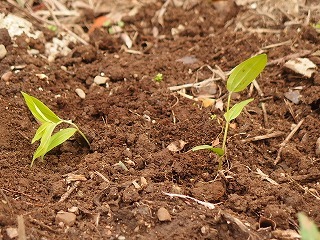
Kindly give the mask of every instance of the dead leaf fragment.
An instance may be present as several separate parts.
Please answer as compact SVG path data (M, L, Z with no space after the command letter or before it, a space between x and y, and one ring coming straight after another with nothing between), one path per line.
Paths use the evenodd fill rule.
M219 100L216 100L215 108L221 110L219 111L223 111L223 103L222 99L217 99Z
M287 61L283 66L293 71L309 78L313 77L312 76L316 71L317 66L310 60L307 58L298 58Z
M198 99L202 101L202 106L206 108L214 105L215 103L215 99L209 98L200 98Z
M289 100L295 104L299 104L300 103L300 99L301 95L300 96L300 91L296 90L292 91L292 90L287 91L289 92L284 93L284 96Z
M177 140L179 141L175 141L169 144L167 147L168 150L173 152L177 152L182 150L187 142L186 142L182 140Z

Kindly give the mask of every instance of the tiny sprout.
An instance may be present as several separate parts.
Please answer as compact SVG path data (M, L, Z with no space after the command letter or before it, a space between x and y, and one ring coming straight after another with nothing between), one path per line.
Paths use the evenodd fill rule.
M111 25L111 21L110 20L106 20L105 23L104 21L102 26L105 27L109 27Z
M300 227L300 231L299 231L301 236L301 240L313 240L320 239L320 232L315 223L307 217L304 213L300 212L298 214L298 218Z
M118 21L117 24L119 27L123 28L125 25L126 24L122 21Z
M211 115L210 114L210 119L213 120L217 118L217 115L215 114Z
M34 160L40 157L43 160L46 153L47 153L57 146L68 140L72 136L77 132L84 138L88 145L90 145L88 140L85 136L74 123L70 120L64 120L60 118L42 102L36 98L25 93L21 92L28 107L31 112L37 121L41 124L34 136L31 142L32 144L40 139L40 144L34 153L33 158L31 162L31 166L33 166ZM66 123L74 127L65 128L53 134L55 128L62 123Z
M154 81L159 82L161 82L163 79L163 74L159 73L154 77Z
M262 72L266 65L267 61L267 54L261 54L250 58L241 63L232 70L227 82L228 97L227 102L226 111L224 114L225 121L224 134L223 139L222 148L215 148L209 145L203 145L197 146L192 149L193 151L202 150L206 149L215 153L219 156L219 164L218 169L220 170L222 167L223 156L226 154L227 147L226 149L227 136L230 122L239 116L245 106L255 99L251 98L235 104L230 108L231 97L232 93L242 91Z
M48 25L47 27L50 31L55 32L57 31L58 27L55 25Z

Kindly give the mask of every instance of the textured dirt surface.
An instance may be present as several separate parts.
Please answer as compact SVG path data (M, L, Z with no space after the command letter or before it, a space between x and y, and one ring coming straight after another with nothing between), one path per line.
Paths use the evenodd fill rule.
M96 29L90 39L90 45L74 45L69 56L59 56L50 64L41 54L33 56L26 51L31 47L44 52L42 44L23 35L15 40L2 37L1 41L9 52L0 62L0 75L11 72L12 76L0 80L0 239L9 239L7 228L17 227L17 215L23 215L27 239L295 239L291 237L284 238L284 234L298 228L297 213L303 211L320 225L319 198L320 159L316 152L316 142L320 135L319 105L320 101L320 76L318 72L308 78L284 69L282 58L298 53L309 58L319 67L320 61L319 54L314 54L319 49L320 35L311 27L303 25L287 27L271 21L267 16L255 14L247 7L238 7L232 4L219 8L209 1L183 8L168 4L163 26L153 19L162 5L161 1L143 7L136 16L124 18L126 32L138 34L132 48L142 54L124 51L122 38L108 34L105 29ZM223 124L223 112L213 106L205 108L201 102L188 99L167 88L203 80L212 77L210 69L204 66L219 67L226 73L246 58L263 51L268 55L269 64L257 80L263 95L253 88L235 96L233 102L251 97L256 98L232 125L229 134L227 159L221 172L217 172L218 163L215 156L205 151L191 152L192 147L213 142L221 135ZM39 98L62 118L74 120L91 142L90 150L78 135L49 153L43 162L37 160L31 169L29 165L36 146L30 143L38 125L24 103L20 90ZM59 211L74 212L76 219L73 225L61 224L57 218ZM164 192L188 195L199 200L216 204L214 210L189 199L167 196ZM282 149L278 164L274 164L281 144L292 129L303 119L302 125ZM290 89L298 89L301 96L298 105L286 100L285 95ZM241 141L249 138L279 131L283 135L258 141ZM180 151L174 152L167 149L168 144L181 140L187 143ZM225 81L218 79L215 83L221 92L217 97L226 100ZM94 77L102 73L109 78L106 84L100 86L93 83ZM252 16L250 26L236 27L248 14ZM192 55L197 61L190 63L176 60ZM85 91L86 96L83 100L74 92L77 87ZM80 181L69 181L72 174L83 175ZM159 83L152 80L159 73L163 73L163 80ZM178 29L179 24L185 27L177 34L172 36L172 28ZM259 169L277 184L258 175ZM13 11L12 7L0 3L2 10ZM164 220L159 215L159 208L166 208ZM60 199L71 188L75 188L65 200ZM159 36L153 36L153 26L158 26ZM40 79L36 74L46 74L49 79ZM23 66L19 71L12 70L11 66ZM273 31L252 31L252 29L270 29ZM280 46L265 47L282 42ZM127 168L119 166L120 160Z

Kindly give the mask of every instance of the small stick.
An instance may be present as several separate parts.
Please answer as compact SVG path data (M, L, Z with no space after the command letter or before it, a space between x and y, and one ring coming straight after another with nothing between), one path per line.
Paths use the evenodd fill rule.
M301 126L304 121L304 119L302 119L294 128L289 134L284 141L280 144L280 148L279 148L277 156L275 162L274 160L274 165L275 165L279 162L281 157L281 153L283 149L283 148L289 141Z
M260 102L262 102L273 99L273 96L268 96L270 97L265 97L260 99Z
M254 137L241 140L242 143L257 141L266 139L278 137L284 135L284 132L279 131L275 131L277 132L267 134Z
M262 96L263 98L264 94L261 89L257 81L255 80L252 82L258 93L261 98Z
M261 48L265 50L277 47L284 45L289 45L293 43L291 42L293 41L289 40L284 42L274 44L268 45L264 47Z
M303 50L297 53L291 54L284 57L273 60L267 63L267 66L273 65L277 65L291 59L295 59L296 58L305 56L310 54L313 52L310 50Z
M189 196L180 194L170 193L163 192L163 194L164 194L171 197L177 197L185 199L187 199L197 202L197 203L202 205L210 209L215 209L215 206L221 203L214 204L207 202L202 201Z
M202 84L209 83L209 82L218 80L221 78L211 78L204 80L200 82L194 83L183 84L183 85L169 87L170 92L171 91L175 91L187 88L196 87L200 86Z
M19 215L17 216L18 228L18 240L26 240L27 238L26 236L25 225L23 217L23 215Z
M306 192L307 192L317 199L318 200L320 200L320 196L319 198L318 193L317 195L313 193L313 192L308 189L308 187L304 187L301 185L290 176L288 176L289 180L294 183L299 187Z
M22 195L27 197L33 200L38 201L39 201L39 199L32 196L19 191L12 190L10 189L2 188L0 189L7 192L11 192L13 193Z
M29 220L30 222L38 225L42 228L50 231L55 233L59 233L60 232L56 230L49 226L38 220L33 218L29 215Z
M266 129L268 125L268 117L266 109L266 105L264 101L263 103L262 101L261 106L263 113L264 122Z
M227 222L231 222L237 225L241 231L249 235L250 236L246 239L261 239L261 236L256 233L252 231L252 229L248 227L239 219L235 217L230 214L226 213L225 211L221 211L221 216L223 216L226 221Z
M288 100L284 99L285 103L288 107L288 109L290 113L293 118L295 123L297 123L297 120L294 114L294 112L292 108L292 106L289 102Z
M62 202L66 200L75 189L80 185L81 181L74 181L76 182L72 185L74 186L71 186L67 192L63 194L58 202Z
M263 179L261 180L266 180L272 184L277 185L279 185L277 182L272 179L266 174L262 172L258 167L256 170L256 174L257 174Z
M13 214L13 209L11 204L8 198L5 194L3 190L4 189L0 189L1 194L4 198L4 199L7 203L10 209L11 213L12 216Z
M110 183L110 182L104 175L97 171L94 172L94 173L102 178L105 182Z

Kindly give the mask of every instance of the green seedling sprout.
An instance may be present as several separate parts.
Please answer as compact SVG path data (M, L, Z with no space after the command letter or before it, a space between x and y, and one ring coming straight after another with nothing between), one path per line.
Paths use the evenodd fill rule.
M226 153L227 148L226 147L227 138L230 122L238 117L242 111L245 106L255 99L251 98L235 104L230 108L231 97L232 93L240 92L244 90L262 71L265 67L267 62L267 54L261 54L250 58L241 63L232 70L230 75L227 81L228 99L227 100L226 111L224 114L225 122L224 133L223 137L222 148L216 148L210 145L203 145L197 146L192 149L193 151L202 150L209 150L213 152L219 156L219 164L218 169L220 170L222 167L222 163L223 157Z
M65 120L60 118L42 102L36 98L25 93L21 92L28 107L31 112L35 118L41 125L37 130L31 142L32 144L39 140L40 144L34 153L31 165L32 168L35 159L39 158L44 159L45 154L57 146L63 143L67 140L77 132L84 138L88 145L90 145L88 140L85 136L74 123L70 120ZM72 126L68 128L63 129L53 134L55 128L62 123L66 123Z
M299 219L300 230L301 240L316 240L320 239L320 232L317 227L315 223L307 217L304 213L300 212L299 214L298 212L298 221Z
M163 79L163 74L159 73L154 77L154 81L159 82L161 82Z

